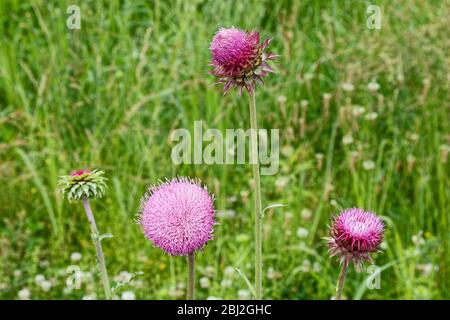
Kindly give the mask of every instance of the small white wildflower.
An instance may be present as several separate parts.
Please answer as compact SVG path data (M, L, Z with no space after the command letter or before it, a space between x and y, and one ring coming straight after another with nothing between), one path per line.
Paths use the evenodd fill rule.
M41 274L39 274L35 276L35 280L34 278L36 284L39 285L43 282L45 281L45 276Z
M289 177L281 177L277 179L275 183L276 187L280 189L284 188L288 183L289 181Z
M70 260L74 262L80 261L82 257L82 254L78 252L73 252L70 257Z
M376 112L370 112L372 113L368 113L365 117L366 120L372 121L377 119L378 115Z
M50 282L51 281L45 280L40 283L40 286L44 292L49 292L52 287L52 283Z
M240 300L246 300L250 299L250 292L246 290L242 289L241 288L238 292L238 296Z
M301 227L299 228L298 228L296 233L299 238L305 238L307 237L309 232L308 229Z
M285 96L278 96L277 99L280 104L284 104L287 100L287 97Z
M28 288L25 288L21 289L18 293L18 298L22 300L26 300L30 299L31 294L29 289Z
M348 145L353 143L353 138L350 132L349 134L347 134L343 137L342 142L344 145Z
M20 277L22 275L22 271L18 269L14 271L14 276L16 277Z
M209 267L208 265L205 269L205 274L210 277L214 276L215 272L215 268L214 267L209 265Z
M227 266L224 270L224 275L227 277L233 277L235 272L235 269L231 266Z
M199 281L200 283L200 287L203 288L208 288L210 285L210 279L206 277L202 277L202 279L201 277Z
M229 279L223 279L220 284L221 287L224 288L230 288L232 285L232 281Z
M127 271L121 271L119 274L114 277L114 279L116 282L125 283L129 282L132 278L132 274Z
M352 110L352 112L353 116L358 117L365 113L365 108L363 106L355 105Z
M367 160L363 162L363 167L364 169L369 171L374 169L376 165L375 164L374 162L370 160Z
M124 300L135 300L135 296L134 292L130 291L124 291L121 296L121 299Z
M301 215L304 220L309 220L312 216L312 211L310 209L306 208L305 208L301 210Z
M89 294L82 297L82 300L96 300L97 298L96 294L94 293L90 294Z
M314 262L313 265L313 271L317 273L321 272L322 269L322 265L318 262Z
M346 82L347 83L342 83L342 85L341 86L344 91L349 92L353 91L354 89L354 85L352 83Z
M368 83L367 87L369 91L374 92L378 91L380 87L380 85L375 81L371 81L373 82Z

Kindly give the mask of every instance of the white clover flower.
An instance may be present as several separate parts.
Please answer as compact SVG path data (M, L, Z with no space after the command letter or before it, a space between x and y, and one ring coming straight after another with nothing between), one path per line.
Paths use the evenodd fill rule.
M36 284L39 285L46 280L44 275L40 274L39 274L35 276L35 280L34 278Z
M342 142L344 145L348 145L353 143L353 141L354 141L352 136L350 132L349 134L347 134L343 137Z
M375 81L371 81L373 82L368 83L367 87L369 91L374 92L378 91L380 87L380 85Z
M129 282L132 278L132 274L127 271L121 271L119 274L114 277L114 279L116 282L125 283Z
M363 167L364 169L369 171L374 169L376 165L375 164L372 160L367 160L363 162Z
M347 83L342 83L342 85L341 86L344 91L348 92L352 92L354 89L354 85L352 83L346 82Z
M227 277L233 277L235 273L235 269L231 266L227 266L224 270L224 275Z
M201 277L203 278L200 278L199 283L200 281L200 287L203 288L208 288L210 286L210 282L209 278L205 277Z
M30 299L31 294L29 289L28 288L25 288L21 289L18 293L18 298L22 300L26 300Z
M240 300L246 300L250 299L250 292L248 290L240 289L238 292L238 296Z
M372 112L365 115L365 117L366 120L372 121L376 119L377 119L378 115L376 112Z
M298 228L296 233L299 238L305 238L307 237L309 232L308 229L301 227L299 228Z
M121 296L121 299L124 300L135 300L135 296L134 292L130 291L124 291Z
M70 260L74 262L80 261L82 257L82 254L78 252L73 252L70 257Z
M232 281L229 279L223 279L220 284L221 287L224 288L230 288L232 285Z
M49 292L52 287L52 283L50 282L51 281L45 280L40 283L40 286L44 292Z
M301 215L304 220L309 220L312 216L312 211L310 209L306 208L305 208L301 210Z

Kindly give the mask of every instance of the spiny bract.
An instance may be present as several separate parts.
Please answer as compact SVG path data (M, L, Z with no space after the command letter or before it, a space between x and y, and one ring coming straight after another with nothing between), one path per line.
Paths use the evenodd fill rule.
M104 171L99 170L95 169L91 171L89 170L82 169L80 170L72 171L70 175L61 176L58 182L58 186L61 188L62 192L66 195L68 200L72 202L81 200L84 198L88 199L91 198L101 198L105 194L106 184L107 178L104 177Z
M247 32L234 28L220 28L215 35L211 43L210 48L212 56L211 64L214 68L210 73L218 78L218 83L224 83L224 95L234 87L237 87L240 96L244 87L245 87L251 96L253 94L257 82L263 84L263 77L274 71L267 63L268 60L272 60L276 58L275 54L263 52L270 45L271 39L267 39L260 44L260 35L257 31Z

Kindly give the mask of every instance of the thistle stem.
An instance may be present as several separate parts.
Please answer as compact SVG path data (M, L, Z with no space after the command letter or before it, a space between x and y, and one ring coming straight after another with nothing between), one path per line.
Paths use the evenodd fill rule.
M99 234L94 216L87 198L83 198L82 202L89 222L91 227L92 236L96 250L97 259L99 266L102 281L106 300L111 300L111 292L109 280L106 268L105 260L101 244L100 234Z
M342 293L344 285L345 279L349 264L350 260L350 258L346 257L342 265L341 271L340 272L336 289L336 300L342 300Z
M195 253L192 253L188 255L188 284L187 299L190 300L194 300L195 298Z
M249 103L251 126L251 159L253 166L254 192L255 206L255 299L259 300L262 299L262 211L261 198L260 175L259 165L258 142L258 131L256 111L255 91L254 93L249 95Z

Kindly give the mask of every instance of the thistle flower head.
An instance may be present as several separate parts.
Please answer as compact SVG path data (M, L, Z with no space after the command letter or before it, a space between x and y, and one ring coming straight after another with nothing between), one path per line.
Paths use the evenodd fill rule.
M71 171L70 175L61 176L58 181L58 185L62 191L67 197L69 201L78 201L84 198L100 198L104 195L106 187L106 180L107 180L104 176L104 171L99 170L95 169L91 171L84 169Z
M242 92L243 88L246 88L250 95L254 93L256 83L263 84L263 77L274 71L267 63L268 60L272 60L276 58L275 54L263 52L271 42L270 38L260 43L260 34L255 31L247 32L234 28L220 28L215 35L211 43L210 48L212 56L211 65L214 69L210 73L218 78L218 83L224 83L224 95L234 87L238 87L239 96Z
M383 238L384 229L384 225L381 219L373 213L357 208L345 209L340 215L334 217L330 229L331 238L327 238L331 256L338 256L342 262L347 259L351 259L356 266L360 266L364 260L371 261L370 253L378 251Z
M145 237L153 242L153 244L168 253L175 256L180 255L188 255L203 248L206 243L212 238L213 228L215 222L213 200L212 196L208 193L207 189L201 186L199 182L186 178L176 178L171 180L150 188L142 200L138 221L142 226Z

